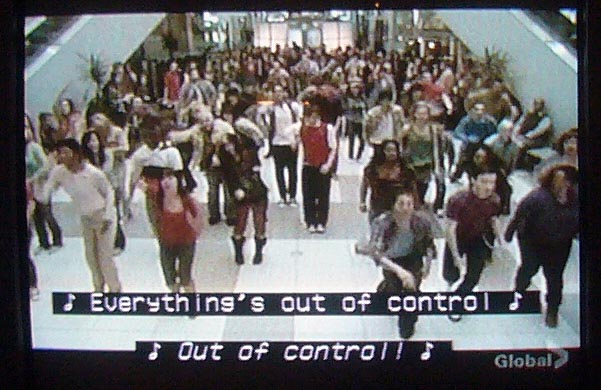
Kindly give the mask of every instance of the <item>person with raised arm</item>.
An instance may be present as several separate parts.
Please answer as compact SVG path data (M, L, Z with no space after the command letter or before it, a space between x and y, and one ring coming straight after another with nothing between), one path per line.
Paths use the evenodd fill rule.
M113 257L113 247L115 235L117 215L114 200L114 191L104 172L90 164L83 158L80 144L75 139L64 139L56 143L59 165L55 166L49 174L49 178L44 187L42 197L46 205L50 200L51 193L60 185L69 194L81 216L81 222L86 259L91 272L95 292L103 292L106 283L109 292L116 293L121 292L121 287Z

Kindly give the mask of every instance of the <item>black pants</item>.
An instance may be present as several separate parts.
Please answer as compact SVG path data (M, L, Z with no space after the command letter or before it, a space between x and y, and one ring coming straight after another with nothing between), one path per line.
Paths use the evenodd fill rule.
M29 253L31 244L32 233L29 227L27 231L26 244L27 255L29 270L29 288L37 288L38 284L37 273L34 263Z
M378 292L384 292L390 294L415 293L419 293L419 289L422 279L422 255L415 252L405 257L392 259L393 262L399 265L411 273L415 279L416 287L416 291L411 291L406 288L396 274L386 270L383 270L384 280L378 287ZM401 335L412 334L416 323L418 319L417 313L403 312L398 316L398 327Z
M459 255L466 254L467 260L467 271L463 281L456 290L457 293L464 294L469 294L477 284L479 280L485 264L487 260L491 258L492 253L490 248L486 244L482 238L480 238L473 241L465 243L458 242ZM450 284L456 282L460 276L460 270L454 263L452 254L447 243L445 250L443 264L443 278ZM491 243L495 241L492 234L486 237L487 241Z
M510 215L510 201L512 193L512 189L508 182L506 176L498 176L496 186L496 192L499 196L501 201L502 210L502 214L506 215Z
M358 143L359 143L357 155L356 159L360 159L362 155L365 145L365 141L363 138L363 128L362 123L348 122L349 130L348 129L349 140L348 151L349 159L353 159L355 139L358 139Z
M563 280L563 274L569 255L572 243L571 241L563 243L542 246L535 244L528 240L518 236L520 250L522 262L517 272L515 280L515 290L522 293L529 287L532 278L538 271L541 266L547 283L547 291L546 300L549 309L557 309L561 303L562 298Z
M187 245L168 246L161 243L160 246L160 259L164 277L166 283L170 288L175 285L177 276L179 276L181 285L189 285L191 281L191 272L195 249L195 243ZM176 260L179 260L179 266L176 270Z
M119 190L115 189L115 203L117 215L117 224L116 228L114 244L114 248L117 249L124 250L126 243L126 239L121 223L122 221L120 207L120 200L122 197Z
M287 194L291 200L296 197L298 176L297 175L297 168L298 152L292 150L291 146L272 145L271 150L274 160L276 177L280 198L285 201ZM284 169L288 169L288 187L286 184L284 174Z
M45 205L35 200L35 208L33 214L33 219L37 236L38 236L39 245L43 248L48 249L50 246L46 226L47 224L52 235L52 239L53 245L62 245L62 233L60 227L52 213L51 204Z
M305 165L302 171L302 180L303 202L305 221L308 226L313 225L321 224L325 226L328 220L331 177L329 173L324 175L320 173L319 168Z
M436 190L436 194L435 201L433 205L433 210L435 211L443 208L446 191L446 186L444 181L444 177L435 179ZM422 203L424 203L424 199L430 182L429 180L427 181L417 181L417 185L418 195Z
M197 184L192 174L189 169L189 164L191 160L193 153L194 148L192 142L187 142L181 143L176 146L182 158L183 166L183 173L185 184L184 186L188 192L192 192L196 188Z

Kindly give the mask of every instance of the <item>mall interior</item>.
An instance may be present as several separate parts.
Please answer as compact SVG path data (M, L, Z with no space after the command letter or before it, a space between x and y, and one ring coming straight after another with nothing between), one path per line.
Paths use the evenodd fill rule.
M350 52L373 53L365 57L367 62L391 61L393 72L404 72L417 57L423 65L441 60L452 65L456 73L476 62L495 70L524 113L531 108L531 102L542 96L552 127L549 143L527 153L530 163L515 169L506 177L513 190L510 203L512 214L522 199L538 186L533 165L558 154L552 143L569 129L578 127L578 61L575 11L565 9L552 11L447 9L443 10L364 10L313 12L192 12L183 14L151 13L27 17L25 21L25 111L38 131L40 114L55 112L58 100L70 99L83 114L105 86L89 74L94 65L103 70L106 84L111 64L128 64L134 73L147 75L145 101L161 101L167 63L176 60L183 74L193 60L204 72L211 72L221 101L228 87L219 83L225 78L227 59L251 48L267 48L267 52L280 54L292 48L300 53L337 53L335 67L345 68L340 59ZM360 183L373 152L369 144L360 158L348 158L349 137L340 136L337 173L331 182L329 223L323 235L306 232L300 187L296 198L300 207L280 203L273 159L261 155L261 177L268 187L267 240L262 264L251 264L254 248L252 222L247 229L246 264L235 264L230 228L224 221L210 226L205 219L196 246L192 271L197 293L327 293L376 292L383 271L368 257L357 254L354 245L369 236L368 214L360 212ZM93 289L90 271L86 263L80 218L70 197L62 188L52 194L52 211L63 233L62 248L41 249L35 228L31 242L31 255L37 274L39 294L31 301L32 345L38 349L134 350L136 341L156 340L233 341L383 341L400 339L396 316L195 316L94 316L53 314L52 292L89 292ZM578 238L574 240L563 277L563 295L557 328L545 327L544 315L546 284L542 270L535 275L529 288L541 292L542 314L465 315L458 323L438 315L420 316L411 341L451 341L456 350L495 349L567 348L580 346L580 262ZM125 248L114 257L123 293L168 293L159 261L159 246L147 218L144 192L133 186L131 216L120 221L126 240ZM516 238L508 244L513 258L486 265L475 291L513 291L516 272L521 261ZM435 237L437 253L428 276L420 283L423 292L450 291L442 275L445 235ZM207 178L197 167L190 167L198 185L191 195L202 204L202 216L207 216ZM467 175L455 181L446 175L446 200L469 186ZM290 83L289 96L294 100L300 84ZM396 92L398 105L405 91L402 79ZM132 170L125 160L126 182ZM434 77L443 70L429 68ZM444 228L443 218L434 221Z

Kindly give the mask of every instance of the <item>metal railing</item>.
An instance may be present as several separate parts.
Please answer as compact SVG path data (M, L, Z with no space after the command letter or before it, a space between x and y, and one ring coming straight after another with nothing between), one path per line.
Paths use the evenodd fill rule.
M54 17L43 17L27 18L25 26L25 64L26 68L30 64L46 50L50 46L57 41L60 36L64 32L75 23L79 16L58 16Z
M550 35L553 39L562 44L574 55L577 56L577 26L574 24L558 10L530 10L525 13Z

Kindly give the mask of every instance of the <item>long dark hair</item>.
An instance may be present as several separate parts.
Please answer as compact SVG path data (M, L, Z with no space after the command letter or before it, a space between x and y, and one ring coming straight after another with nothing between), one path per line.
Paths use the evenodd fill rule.
M98 167L102 167L106 161L105 148L104 144L99 134L95 131L87 131L82 137L81 144L82 156L86 159L92 164ZM88 145L93 134L95 135L99 143L98 157L98 161L96 161L94 153Z
M191 202L192 202L188 191L185 185L183 171L174 171L169 169L163 170L163 174L159 183L159 190L157 194L157 203L159 210L163 211L164 207L164 199L165 195L164 191L162 187L162 179L169 175L173 175L177 180L177 194L181 199L185 210L190 211L195 218L196 216L196 210L190 206Z
M383 140L380 147L374 149L374 153L368 165L369 166L374 168L383 164L386 160L384 152L384 149L387 144L392 144L395 146L397 153L397 161L405 167L405 162L401 155L401 150L400 143L393 139L387 139Z
M481 173L484 169L487 172L493 172L499 174L505 174L502 169L502 163L498 157L489 146L483 143L469 144L465 151L467 158L467 165L466 169L470 177L475 179L478 173ZM476 166L474 158L478 150L483 150L486 154L486 161L484 162L484 166Z

